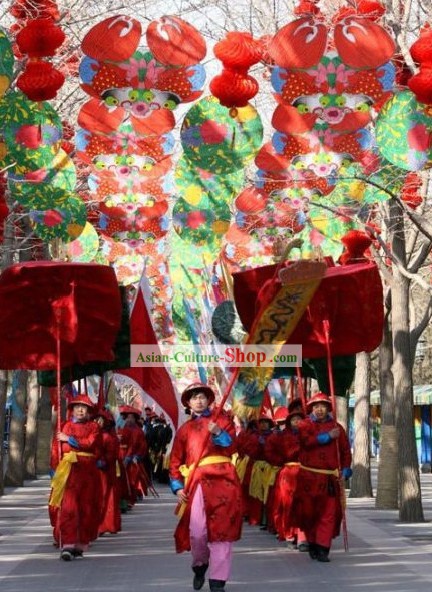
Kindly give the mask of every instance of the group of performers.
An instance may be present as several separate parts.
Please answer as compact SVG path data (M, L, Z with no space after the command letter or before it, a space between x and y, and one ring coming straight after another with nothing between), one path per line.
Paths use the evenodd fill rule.
M149 490L154 491L152 480L152 466L149 453L149 445L141 421L141 413L137 408L126 405L119 408L121 427L117 426L114 416L109 410L96 408L87 395L78 395L70 400L68 406L68 419L63 424L53 440L51 451L51 464L52 488L49 503L49 512L55 544L60 547L60 557L66 561L82 556L92 541L107 533L115 534L121 530L121 514L131 510L137 501L147 495ZM152 432L150 423L146 433Z
M169 479L171 489L178 499L177 512L179 519L174 535L177 552L192 551L193 590L201 590L207 574L211 592L223 592L231 573L233 543L241 537L243 522L260 526L300 551L307 551L313 560L328 562L332 540L339 534L343 516L344 479L351 477L351 451L345 429L333 419L331 399L324 393L314 394L304 405L296 399L275 414L276 423L266 415L250 423L241 432L237 431L231 414L214 406L215 394L209 386L194 382L182 393L181 400L191 417L176 431L169 459ZM49 511L55 543L59 546L62 560L69 561L84 554L90 543L105 533L117 533L121 528L121 512L130 510L139 498L154 490L148 463L148 444L145 433L150 434L152 428L149 416L141 422L139 409L126 405L119 408L123 426L118 427L110 411L95 408L88 395L78 395L68 403L69 417L57 433L52 445L51 464L53 475Z
M190 410L191 417L176 433L170 459L170 485L178 500L179 522L175 532L176 552L192 551L193 590L202 589L207 572L211 592L223 592L226 582L230 578L233 543L241 537L242 524L244 520L277 534L281 540L287 541L300 551L307 551L312 560L328 563L332 540L339 534L343 516L344 480L351 476L351 452L348 438L344 429L332 416L332 402L325 393L317 393L308 400L304 409L300 401L293 401L279 420L282 425L276 426L270 418L262 417L237 434L230 414L212 407L215 397L213 390L207 385L193 383L182 393L182 404Z

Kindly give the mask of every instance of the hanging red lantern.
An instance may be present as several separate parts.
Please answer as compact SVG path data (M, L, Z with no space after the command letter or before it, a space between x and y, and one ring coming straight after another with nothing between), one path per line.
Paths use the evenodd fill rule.
M419 38L414 42L409 51L414 61L418 64L423 64L425 63L432 64L432 29L429 23L421 29Z
M52 99L56 97L57 92L63 84L65 79L63 74L59 71L50 63L39 60L28 62L24 71L17 79L17 86L29 99L37 102Z
M55 20L60 20L60 13L55 0L15 0L9 9L9 13L18 20L26 20L51 17Z
M22 30L16 35L16 41L20 51L30 57L40 57L53 56L58 48L61 46L65 39L65 35L61 28L55 24L53 20L49 18L37 18L39 19L29 20Z
M243 32L229 32L224 39L223 39L214 46L214 55L223 63L225 67L239 69L247 69L261 60L262 56L261 44L253 38L251 34Z
M245 107L248 103L257 93L259 89L258 82L252 77L242 72L225 68L220 75L215 76L210 83L210 90L213 96L217 97L222 105L230 108L241 107Z
M429 105L432 104L432 64L428 65L422 65L419 72L413 76L408 80L408 86L411 91L416 95L416 99L421 103Z

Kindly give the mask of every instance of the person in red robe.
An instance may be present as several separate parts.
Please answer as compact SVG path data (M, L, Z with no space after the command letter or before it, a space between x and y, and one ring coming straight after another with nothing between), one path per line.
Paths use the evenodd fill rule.
M107 410L102 409L97 411L95 419L101 429L102 445L101 456L97 463L100 470L101 488L102 492L101 497L102 501L100 522L98 532L99 536L108 533L115 534L121 530L120 497L119 468L119 441L115 429L115 419L111 412Z
M171 451L169 472L171 489L176 494L179 501L179 523L174 534L177 552L192 551L193 588L198 591L204 585L206 572L209 571L209 584L211 592L222 592L231 572L233 542L240 538L242 522L242 500L240 483L231 457L235 450L235 427L231 417L221 412L215 421L216 412L208 407L216 400L213 390L209 387L200 383L193 383L183 393L181 398L182 404L191 410L191 418L177 430Z
M61 558L66 561L83 555L90 542L97 537L101 496L99 470L96 463L101 453L101 437L98 425L90 419L94 406L87 395L79 395L69 401L68 408L71 412L71 418L61 426L61 430L53 441L51 452L52 487L49 504L49 509L54 538L61 550Z
M309 554L311 558L323 562L328 562L332 539L339 535L343 515L341 497L344 493L342 480L350 477L352 473L350 466L352 458L349 441L343 426L336 422L331 413L332 405L330 398L325 393L315 393L307 403L308 417L299 423L300 450L299 455L300 467L297 488L293 503L293 516L299 526L306 534L309 545Z
M142 428L137 422L141 415L137 408L126 405L119 408L119 412L124 421L124 426L118 429L118 435L120 442L120 458L125 469L123 474L122 499L127 501L127 509L132 509L136 502L138 497L142 498L143 495L147 495L147 490L149 482L149 478L144 464L148 449L146 438Z
M300 466L299 459L300 445L298 425L305 416L301 409L297 408L286 416L284 429L273 433L266 441L265 452L267 461L272 465L281 467L276 479L274 490L274 497L272 509L272 522L280 540L291 542L293 548L303 552L308 551L308 544L306 536L299 528L294 527L291 512L292 505L297 486L297 480Z

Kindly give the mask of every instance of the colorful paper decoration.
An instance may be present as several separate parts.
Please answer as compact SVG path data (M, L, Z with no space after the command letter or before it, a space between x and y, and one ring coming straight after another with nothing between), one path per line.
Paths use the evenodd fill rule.
M206 54L206 43L202 36L195 27L180 18L176 16L163 16L158 19L151 22L146 31L146 37L149 48L159 62L167 65L182 66L188 66L196 64L202 60Z
M207 97L202 99L191 108L185 117L181 130L181 141L186 157L198 167L216 174L224 174L243 168L247 162L253 158L261 144L263 135L263 127L257 111L250 105L237 109L236 117L231 117L227 108L221 105L215 97Z
M0 27L0 98L3 96L10 85L13 75L14 57L11 43L5 30Z
M424 105L418 102L415 95L409 90L397 92L383 107L378 115L375 129L377 146L380 152L388 161L405 170L412 171L417 171L429 165L432 157L432 116Z
M87 221L81 233L78 238L68 243L66 247L66 251L69 259L73 262L78 263L85 263L94 261L99 248L99 237L93 225L88 222Z
M222 203L211 209L201 209L195 208L188 204L183 198L179 198L176 202L173 209L172 218L173 228L184 241L200 246L220 241L222 237L228 229L231 217L229 207Z

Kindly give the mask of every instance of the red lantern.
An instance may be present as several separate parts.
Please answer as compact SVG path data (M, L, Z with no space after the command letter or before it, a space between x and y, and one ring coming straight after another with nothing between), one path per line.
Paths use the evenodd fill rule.
M52 18L55 20L59 20L60 14L55 0L16 0L9 9L10 14L15 18L19 20L27 20L48 17Z
M432 104L432 64L430 65L422 65L419 72L409 79L408 86L412 92L416 95L416 99L421 103L428 104L426 105Z
M242 32L229 32L224 39L223 39L214 46L214 55L223 63L225 67L239 69L247 69L261 60L262 56L261 44L253 38L251 34Z
M413 44L410 49L410 53L414 61L418 64L422 64L427 63L432 64L432 30L430 24L428 23L421 29L420 36Z
M252 77L242 72L225 68L220 75L214 77L210 83L210 90L213 95L218 98L221 104L229 108L236 107L244 107L248 104L249 100L255 96L259 89L258 82Z
M39 19L30 20L18 34L16 40L20 51L30 57L38 57L53 56L58 48L61 46L65 39L65 34L59 26L55 25L52 19L44 18L37 18Z
M39 61L28 62L24 71L17 79L17 86L30 100L38 102L55 98L58 91L63 84L65 79L62 73L53 67L51 63Z

